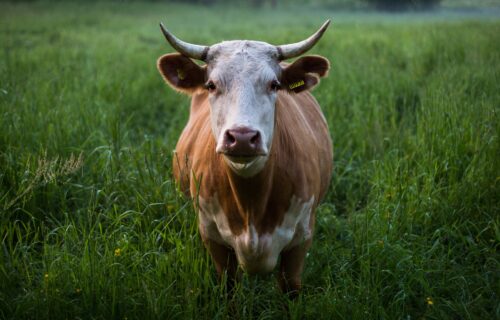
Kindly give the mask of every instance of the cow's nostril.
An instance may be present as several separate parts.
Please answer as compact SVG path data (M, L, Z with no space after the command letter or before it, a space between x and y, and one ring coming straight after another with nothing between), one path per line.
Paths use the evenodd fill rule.
M254 144L259 144L260 142L260 133L258 132L250 139L250 143L256 145Z
M235 137L228 131L226 131L226 141L230 144L234 144L236 141Z

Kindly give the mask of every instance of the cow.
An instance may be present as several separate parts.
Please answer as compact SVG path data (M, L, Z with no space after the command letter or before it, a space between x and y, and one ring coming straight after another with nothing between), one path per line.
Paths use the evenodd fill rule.
M327 122L315 98L309 92L329 71L329 62L326 58L314 55L302 57L290 64L283 61L300 56L316 44L330 24L329 19L310 37L300 42L277 46L263 42L242 40L225 41L209 46L187 43L177 38L160 23L163 35L177 53L165 54L158 59L157 67L164 80L174 89L192 97L188 121L177 143L173 158L173 175L180 189L192 199L198 216L199 233L215 265L219 277L226 273L229 280L236 280L240 274L238 267L249 274L268 273L274 270L280 258L278 280L281 291L295 297L301 288L301 276L307 251L311 245L315 221L315 210L327 191L332 173L333 151Z

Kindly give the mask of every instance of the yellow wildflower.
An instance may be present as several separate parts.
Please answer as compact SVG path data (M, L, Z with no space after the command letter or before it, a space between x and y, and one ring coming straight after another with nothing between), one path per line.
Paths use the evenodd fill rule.
M114 251L114 255L115 257L119 257L121 254L121 250L120 248L116 248Z
M433 305L434 304L432 298L430 297L428 297L427 296L426 301L428 305Z

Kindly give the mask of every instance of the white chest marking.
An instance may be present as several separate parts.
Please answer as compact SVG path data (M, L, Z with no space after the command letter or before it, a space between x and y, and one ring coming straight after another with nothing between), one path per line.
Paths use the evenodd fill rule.
M284 249L291 248L312 237L312 235L309 225L312 207L314 202L314 196L308 201L304 201L294 196L291 198L290 205L285 215L282 223L274 229L272 233L258 234L254 225L249 224L248 228L239 235L235 235L231 232L227 218L216 197L209 199L199 198L199 223L200 229L204 236L219 243L232 247L235 251L239 263L243 269L251 273L269 272L273 270L280 254Z

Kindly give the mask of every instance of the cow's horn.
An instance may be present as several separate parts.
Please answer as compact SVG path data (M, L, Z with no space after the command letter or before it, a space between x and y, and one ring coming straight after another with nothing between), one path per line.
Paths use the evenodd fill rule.
M322 36L325 31L330 24L330 20L327 20L315 33L308 38L302 41L296 43L277 46L278 53L279 55L278 60L283 60L291 58L296 57L306 52L314 46Z
M209 50L209 46L202 46L185 42L181 40L176 37L164 27L163 23L160 23L160 27L166 39L174 49L183 55L187 56L187 57L199 60L205 61L207 54Z

